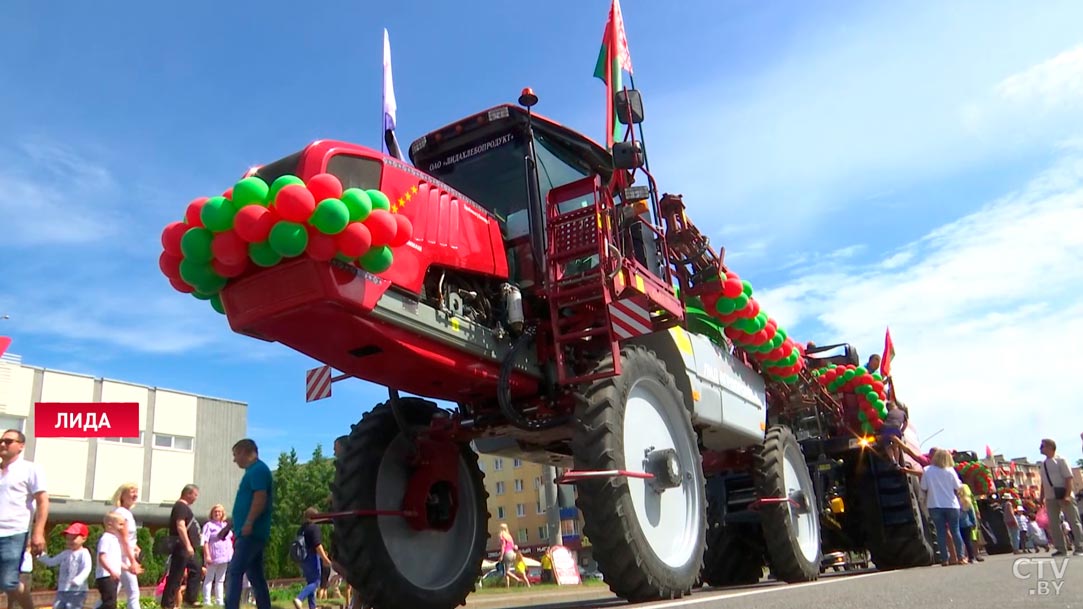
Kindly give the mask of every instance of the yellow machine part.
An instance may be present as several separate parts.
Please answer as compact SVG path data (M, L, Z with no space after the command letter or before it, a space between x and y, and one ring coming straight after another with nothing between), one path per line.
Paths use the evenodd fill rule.
M836 514L840 514L845 513L845 507L843 499L840 497L835 497L830 500L830 505L832 513Z

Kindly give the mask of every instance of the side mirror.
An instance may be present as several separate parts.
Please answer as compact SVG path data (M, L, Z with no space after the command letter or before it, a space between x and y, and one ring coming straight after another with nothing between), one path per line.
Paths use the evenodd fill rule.
M614 97L614 106L619 122L624 125L643 123L644 117L644 110L641 96L639 91L634 89L618 91Z
M617 142L613 144L612 154L615 169L632 170L643 167L644 163L644 157L640 141L634 142Z

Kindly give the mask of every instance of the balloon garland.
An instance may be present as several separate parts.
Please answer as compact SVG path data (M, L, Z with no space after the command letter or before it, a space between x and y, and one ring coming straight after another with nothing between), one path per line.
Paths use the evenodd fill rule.
M315 260L326 261L337 258L375 274L385 272L394 262L392 248L404 245L412 237L412 226L408 218L392 212L389 198L377 189L344 189L336 176L324 173L312 177L306 182L293 175L280 176L270 185L257 176L246 177L220 196L198 198L189 203L183 220L166 225L161 235L163 251L159 259L160 269L175 290L209 302L216 312L225 314L219 294L229 281L256 267L270 267L303 254Z
M720 292L703 296L702 301L708 314L722 324L725 336L759 363L764 375L770 379L792 385L798 381L800 370L805 367L803 347L789 338L784 330L760 308L759 304L753 297L753 290L749 281L743 281L735 272L727 271Z
M971 486L971 490L977 495L987 495L992 493L995 488L991 474L987 466L975 461L956 463L955 469L961 479Z
M853 393L858 397L859 411L857 416L862 425L862 432L873 433L880 430L887 415L886 396L883 379L879 373L870 373L863 367L850 364L842 366L832 364L823 368L813 369L812 374L820 384L832 393Z

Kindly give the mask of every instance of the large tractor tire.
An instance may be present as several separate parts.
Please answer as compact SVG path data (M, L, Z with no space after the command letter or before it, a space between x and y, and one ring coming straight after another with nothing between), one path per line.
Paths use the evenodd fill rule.
M926 566L933 564L935 557L934 539L929 518L922 502L919 483L915 477L908 475L887 461L875 455L866 457L867 471L860 479L861 500L859 508L867 546L877 569L888 570Z
M449 530L415 530L400 516L349 516L335 520L332 536L337 558L345 569L345 576L366 604L374 609L451 609L464 603L481 575L481 566L488 537L487 524L486 493L475 453L465 444L459 451L459 485L457 491L457 512ZM411 472L409 461L413 448L412 441L402 434L388 402L377 406L352 428L344 454L337 459L332 498L335 511L375 510L400 510ZM430 401L414 398L399 398L407 425L421 430L441 411Z
M772 426L767 431L763 446L756 454L755 466L753 471L758 497L762 499L784 498L789 501L767 503L760 506L761 522L768 560L773 574L779 580L791 583L813 581L819 578L821 562L820 516L816 492L801 448L791 430L784 426Z
M576 427L572 442L576 470L624 470L654 473L654 479L615 477L580 481L577 504L584 517L584 534L592 541L594 556L608 586L618 596L633 601L677 598L690 593L698 578L703 564L706 502L701 458L694 429L672 375L654 354L641 347L626 347L621 354L621 375L593 382L585 391L576 413Z

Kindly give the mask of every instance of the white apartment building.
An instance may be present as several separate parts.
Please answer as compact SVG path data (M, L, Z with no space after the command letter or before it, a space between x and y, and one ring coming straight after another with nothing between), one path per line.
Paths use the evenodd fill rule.
M140 501L134 512L141 525L162 526L168 521L169 512L185 484L194 483L200 487L200 499L192 508L201 522L214 504L223 503L229 513L242 472L232 461L231 444L246 436L246 403L25 365L17 355L7 354L0 358L0 429L20 429L27 437L24 457L44 467L51 501L50 522L77 520L99 523L107 503L119 485L132 481L140 485ZM140 438L36 438L34 432L34 404L38 402L135 402L139 404Z

